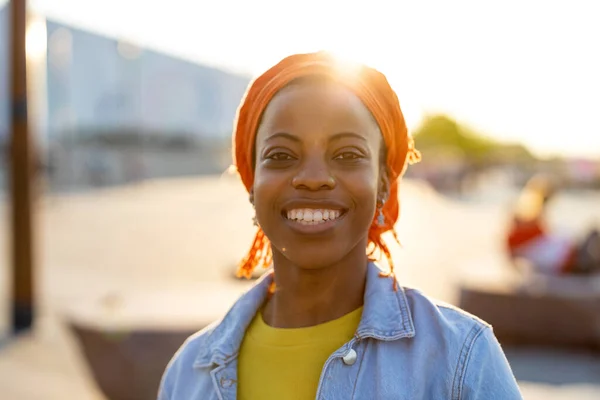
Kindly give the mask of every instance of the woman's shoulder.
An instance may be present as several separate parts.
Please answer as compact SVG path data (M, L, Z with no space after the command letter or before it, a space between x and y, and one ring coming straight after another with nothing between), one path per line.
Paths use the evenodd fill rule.
M168 398L191 398L188 394L179 392L187 390L191 390L197 386L188 384L194 381L199 385L210 385L210 382L198 382L199 375L194 373L194 369L202 366L205 354L206 344L213 334L218 322L212 324L188 337L173 356L167 366L161 380L159 392L159 399Z
M458 307L443 301L427 295L418 289L407 287L403 287L409 306L415 328L416 335L425 330L431 335L443 337L447 340L463 340L470 335L478 335L481 331L492 328L490 324L478 317L465 311Z
M452 393L461 393L463 398L478 398L483 393L489 393L493 398L522 399L515 379L500 344L494 335L491 325L479 318L455 306L427 296L417 289L403 288L408 302L414 324L415 333L411 349L416 357L422 358L429 354L439 360L447 360L446 366L452 366L453 374Z

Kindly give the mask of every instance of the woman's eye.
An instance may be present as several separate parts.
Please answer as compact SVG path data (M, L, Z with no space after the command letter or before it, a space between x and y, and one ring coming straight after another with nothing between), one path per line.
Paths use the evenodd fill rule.
M270 160L279 161L287 161L295 159L290 155L286 153L280 152L279 152L268 155L266 158Z
M344 152L338 155L333 159L345 161L350 161L357 160L363 158L363 156L357 153L353 152Z

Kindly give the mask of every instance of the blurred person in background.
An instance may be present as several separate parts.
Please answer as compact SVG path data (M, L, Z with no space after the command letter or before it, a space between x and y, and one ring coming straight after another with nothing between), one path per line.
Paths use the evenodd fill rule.
M362 65L343 65L325 52L291 55L278 63L252 82L238 111L234 140L235 165L255 210L258 230L249 254L242 262L239 274L249 278L256 267L274 267L237 301L223 319L190 337L173 357L164 374L159 392L160 400L217 399L386 399L390 398L433 399L521 399L520 391L504 354L489 324L465 312L430 298L416 290L398 285L389 249L383 234L396 238L393 230L399 215L398 192L401 177L407 165L421 158L414 148L396 95L381 72ZM374 261L376 255L385 255L390 269L385 273Z
M529 263L536 272L551 274L582 274L600 272L600 235L597 229L592 229L579 244L570 238L549 230L546 224L545 214L548 204L557 192L557 185L549 176L538 174L531 178L524 187L517 201L513 212L511 224L506 239L509 254L513 260L523 259Z

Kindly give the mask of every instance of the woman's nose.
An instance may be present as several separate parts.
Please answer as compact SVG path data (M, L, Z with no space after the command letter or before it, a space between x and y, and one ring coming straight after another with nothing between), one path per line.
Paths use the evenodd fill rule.
M335 180L332 176L327 165L324 161L312 160L307 160L298 171L291 182L295 189L302 189L314 191L321 190L330 190L334 188L336 184Z

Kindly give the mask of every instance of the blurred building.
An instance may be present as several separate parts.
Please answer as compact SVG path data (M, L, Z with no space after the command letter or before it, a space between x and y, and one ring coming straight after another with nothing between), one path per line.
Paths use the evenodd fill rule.
M152 51L139 48L134 45L69 27L53 21L47 21L48 47L47 60L48 126L50 137L57 137L68 131L88 132L96 130L137 130L167 134L182 134L203 137L230 137L232 124L238 104L249 81L247 78L189 62Z
M134 44L72 27L49 19L31 16L28 22L27 46L28 58L28 77L31 126L40 149L39 162L43 167L53 163L53 182L60 186L78 186L91 180L114 184L130 181L141 175L149 177L204 173L222 169L229 162L228 148L237 107L249 82L249 78L139 47ZM8 80L8 6L0 9L0 142L5 144L8 133L9 89ZM179 143L179 150L173 151L172 143ZM100 169L106 178L97 179Z
M168 133L179 132L204 137L225 136L229 137L237 106L249 81L248 77L236 75L222 70L201 65L135 46L118 40L77 29L48 19L43 25L46 30L45 35L34 39L36 48L47 49L45 88L35 87L47 95L47 133L49 138L59 137L66 131L92 131L100 128L104 130L129 128ZM8 129L8 27L9 9L5 6L0 11L0 131L4 138ZM45 39L48 43L44 45L38 42Z

